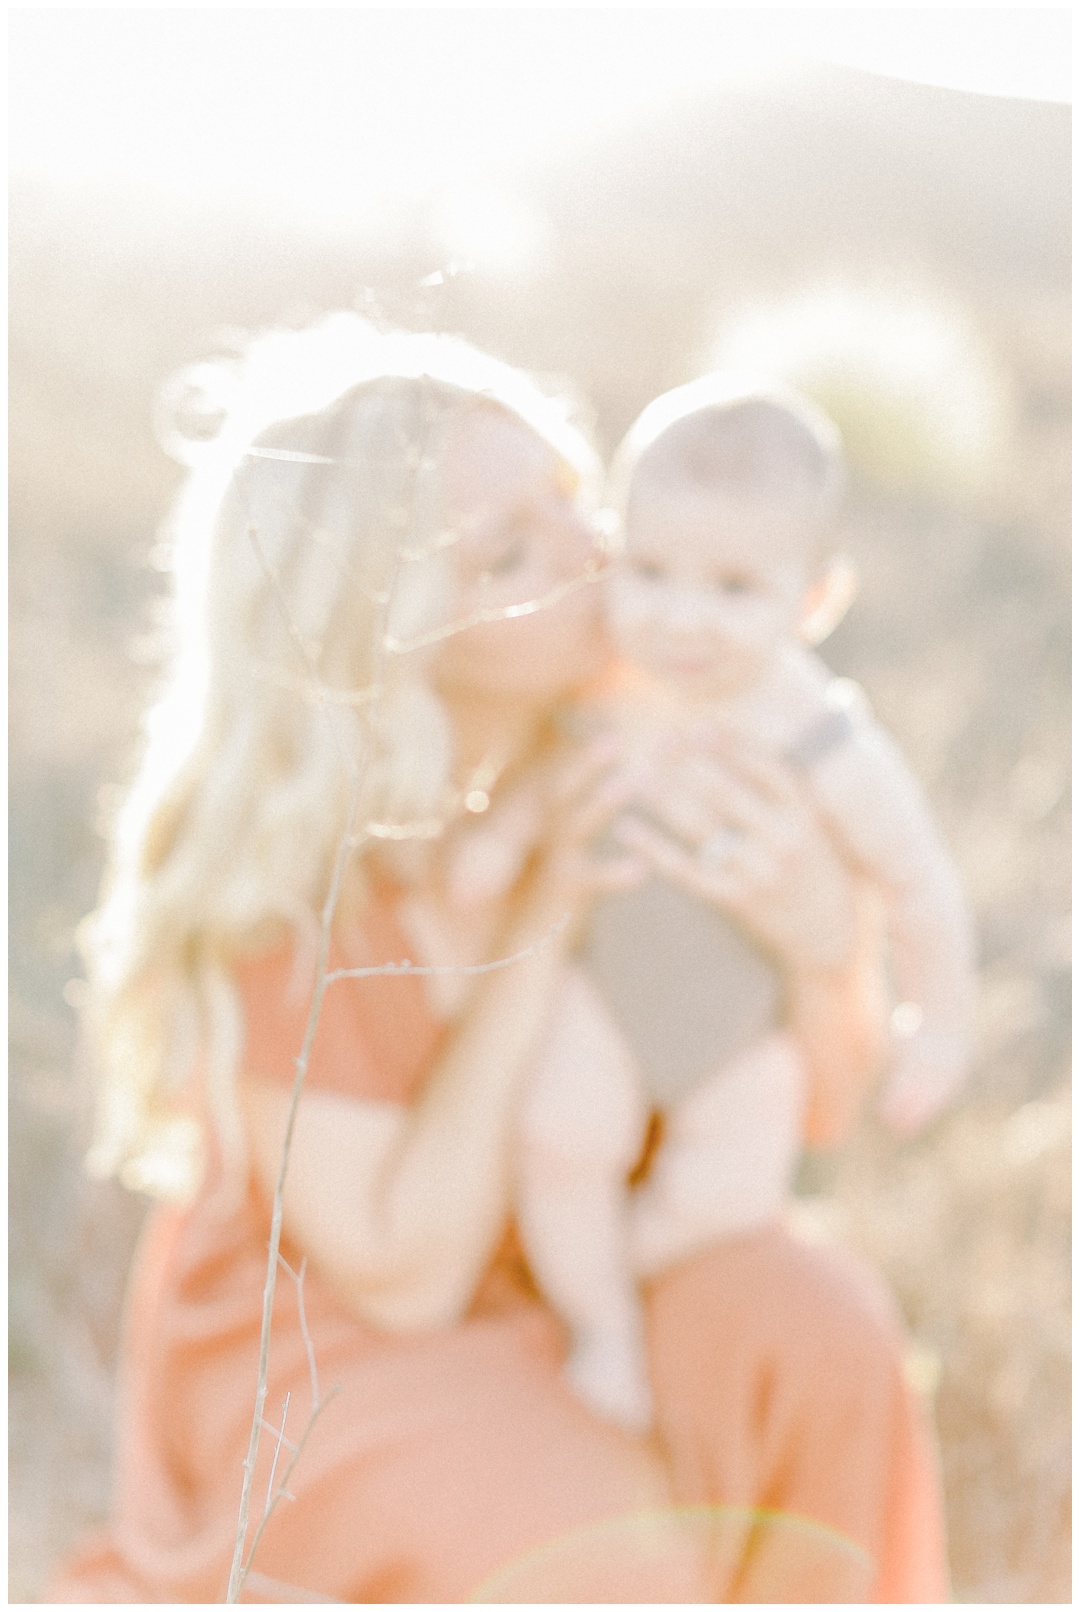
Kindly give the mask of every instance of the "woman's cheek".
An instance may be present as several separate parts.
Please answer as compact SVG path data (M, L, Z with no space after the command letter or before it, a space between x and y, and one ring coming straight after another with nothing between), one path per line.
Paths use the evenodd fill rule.
M448 693L455 688L499 694L521 695L542 700L561 697L600 671L609 650L593 590L582 590L524 615L486 621L467 628L445 641L435 669L435 683Z
M637 655L648 643L655 630L655 608L646 591L626 578L616 578L609 587L605 602L605 616L610 636L616 647L624 654Z
M550 610L551 624L551 641L549 654L563 663L569 685L596 673L609 653L609 643L605 630L599 594L596 586L587 586L566 596ZM541 611L533 619L539 628L545 612Z

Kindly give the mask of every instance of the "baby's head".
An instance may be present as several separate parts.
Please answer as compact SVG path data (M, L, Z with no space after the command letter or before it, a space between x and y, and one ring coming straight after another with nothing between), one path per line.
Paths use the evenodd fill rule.
M702 698L740 692L758 680L782 646L798 636L820 639L825 617L840 615L839 575L830 563L830 542L842 495L844 476L839 433L811 403L780 387L755 385L720 372L666 393L643 412L618 451L613 470L613 499L623 519L624 550L609 587L609 620L619 651L632 660Z

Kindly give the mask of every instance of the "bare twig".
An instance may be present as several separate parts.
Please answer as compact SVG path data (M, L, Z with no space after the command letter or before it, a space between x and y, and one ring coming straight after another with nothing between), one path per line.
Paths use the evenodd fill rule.
M335 852L330 881L321 914L315 978L289 1102L272 1205L266 1278L264 1287L256 1394L237 1522L226 1602L237 1603L246 1582L285 1593L278 1599L321 1601L327 1599L252 1573L252 1562L266 1527L281 1498L291 1498L288 1485L318 1417L339 1390L335 1387L324 1399L319 1397L316 1364L303 1301L304 1263L298 1276L280 1256L284 1188L298 1108L328 986L342 979L394 975L482 974L526 959L548 943L567 925L565 917L533 945L513 955L476 965L415 965L409 961L366 968L330 970L328 964L334 922L348 862L357 849L373 839L398 837L387 825L357 823L361 793L362 764L337 740L352 779L345 823ZM301 1330L312 1382L312 1410L295 1446L285 1438L288 1395L279 1430L265 1420L272 1316L279 1262L296 1281ZM383 684L386 657L435 644L477 623L528 615L551 605L601 576L605 562L590 560L580 575L530 601L479 612L411 640L391 638L386 622L394 584L377 601L384 616L376 635L376 663L370 688L360 691L335 691L305 678L296 680L296 689L323 704L332 726L336 706L376 706ZM245 1558L254 1475L262 1429L273 1432L277 1442L268 1488L268 1501ZM308 672L314 672L314 659L292 618L278 575L262 552L255 527L247 532L274 596L283 611L290 638ZM327 465L337 462L327 457L281 449L253 449L254 457ZM282 1447L292 1452L276 1490L273 1484ZM417 558L420 550L403 543L396 562ZM431 837L426 824L409 825L409 837ZM416 503L406 523L415 537ZM445 535L440 536L435 546L445 546Z
M282 1421L280 1430L276 1430L276 1441L275 1450L268 1481L266 1501L264 1505L264 1515L268 1513L271 1507L273 1492L273 1482L281 1449L287 1442L285 1438L285 1430L291 1396L291 1391L287 1391L282 1410ZM295 1455L296 1446L290 1446ZM263 1426L268 1427L264 1420Z
M317 1418L339 1391L338 1385L322 1400L319 1395L316 1361L307 1323L303 1294L303 1284L306 1271L306 1257L302 1262L300 1272L296 1274L279 1253L279 1261L296 1285L297 1300L301 1331L308 1360L312 1391L312 1406L307 1422L298 1442L294 1444L284 1436L292 1392L287 1392L283 1407L281 1428L277 1429L263 1419L263 1429L274 1434L276 1439L275 1451L268 1484L263 1516L256 1530L240 1580L240 1588L251 1581L251 1565L263 1533L274 1511L282 1499L294 1499L288 1488L290 1479ZM274 1489L274 1479L282 1447L288 1449L291 1457L284 1471L278 1489Z
M334 921L348 861L364 838L356 832L361 790L361 764L352 765L346 747L339 745L352 775L345 823L335 852L330 881L321 914L315 976L302 1046L297 1058L273 1198L262 1315L255 1405L244 1472L226 1602L237 1602L258 1545L274 1506L269 1506L258 1527L246 1562L244 1556L249 1521L252 1489L268 1389L270 1336L282 1230L284 1189L297 1113L327 986L328 962ZM278 577L263 555L253 524L247 533L285 619L287 630L305 665L311 669L313 661L293 619ZM376 659L372 688L373 708L384 676L386 620L394 585L393 576L382 608L383 616L376 638ZM324 1402L315 1401L307 1424L282 1480L284 1490ZM305 455L294 456L289 450L267 450L271 454L304 461ZM332 719L333 708L326 713Z
M282 461L290 463L331 466L338 462L335 458L304 451L250 445L244 450L245 457L258 459Z
M319 679L301 677L284 671L277 667L255 664L252 669L253 675L265 682L294 693L317 704L354 708L362 708L372 703L372 692L370 688L356 689L335 688Z
M316 1359L312 1342L308 1328L304 1300L304 1282L307 1266L306 1254L302 1259L299 1274L293 1273L284 1260L281 1261L296 1283L299 1322L308 1362L311 1382L312 1406L320 1405Z
M292 1585L253 1570L247 1576L247 1586L270 1601L287 1604L329 1604L333 1605L348 1604L306 1589Z
M325 1400L314 1406L298 1442L292 1449L290 1460L285 1468L278 1489L270 1495L263 1515L256 1529L248 1555L240 1574L237 1599L249 1577L251 1565L265 1530L277 1506L282 1499L294 1499L287 1486L299 1461L305 1446L320 1414L339 1392L339 1387L335 1386L328 1394Z
M246 1564L243 1558L249 1519L251 1493L267 1394L270 1336L282 1228L284 1188L296 1116L322 1009L333 923L350 849L350 841L360 793L354 780L346 827L336 851L330 885L322 910L316 973L302 1047L296 1062L296 1070L286 1122L273 1201L266 1282L264 1289L256 1399L244 1476L227 1597L229 1604L238 1601L246 1571L268 1518L263 1517ZM286 1473L285 1483L293 1469L312 1426L315 1408Z
M588 561L581 572L567 581L554 586L543 594L516 605L496 606L479 610L430 631L407 638L400 638L387 634L382 641L386 649L395 654L405 653L432 646L476 625L528 616L559 602L564 598L597 581L610 569L611 561L598 559Z
M249 523L247 529L248 539L275 598L280 606L289 637L308 671L314 671L316 666L315 658L310 648L305 642L291 615L277 568L271 565L264 554L259 540L256 524Z
M347 968L333 970L327 975L326 985L342 979L355 979L388 976L414 975L421 976L467 976L484 974L510 966L534 955L559 935L566 928L571 916L568 912L532 945L518 952L484 963L477 964L417 965L405 960L397 964L390 963L367 967Z

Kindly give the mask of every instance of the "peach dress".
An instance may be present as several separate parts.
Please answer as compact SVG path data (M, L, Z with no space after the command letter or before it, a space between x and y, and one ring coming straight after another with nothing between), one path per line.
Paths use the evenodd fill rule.
M434 1330L392 1334L358 1320L311 1269L304 1280L305 1312L323 1396L334 1389L258 1546L245 1601L681 1601L692 1598L643 1477L642 1446L582 1407L560 1380L565 1336L534 1290L510 1229L463 1322ZM948 1595L936 1460L925 1416L902 1375L903 1339L881 1284L846 1255L801 1241L780 1225L721 1244L655 1279L646 1297L659 1438L671 1472L677 1508L665 1516L713 1565L707 1598L758 1601L942 1602ZM65 1564L49 1590L53 1600L76 1602L209 1602L224 1599L254 1398L270 1208L253 1185L239 1204L214 1171L193 1207L152 1210L130 1280L120 1382L115 1491L109 1526ZM328 992L308 1076L312 1086L407 1104L420 1087L444 1034L416 977L337 981ZM237 971L247 1015L247 1067L290 1083L307 1011L287 954L274 953ZM288 1395L287 1439L296 1440L307 1419L312 1393L295 1283L282 1276L275 1301L266 1419L277 1427ZM354 965L408 955L389 899L371 903L362 947L338 959ZM249 1539L262 1512L276 1441L271 1431L262 1438ZM300 1252L283 1244L283 1256L297 1270Z

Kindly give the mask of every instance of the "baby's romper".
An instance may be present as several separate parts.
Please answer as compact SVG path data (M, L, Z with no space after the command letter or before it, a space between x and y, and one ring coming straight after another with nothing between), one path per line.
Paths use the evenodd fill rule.
M617 1287L605 1279L603 1253L620 1235L598 1221L627 1218L627 1256L636 1275L653 1273L720 1237L747 1232L776 1221L789 1201L802 1142L807 1096L806 1072L799 1044L787 1028L782 973L737 920L666 878L653 875L641 885L597 899L586 922L578 963L566 976L521 1107L518 1202L529 1253L566 1319L589 1330L610 1290L615 1307ZM786 750L786 762L805 771L849 739L853 727L844 712L829 710ZM623 1188L649 1136L650 1176L628 1199ZM590 1223L597 1228L598 1257L582 1262ZM571 1236L576 1196L579 1236Z

